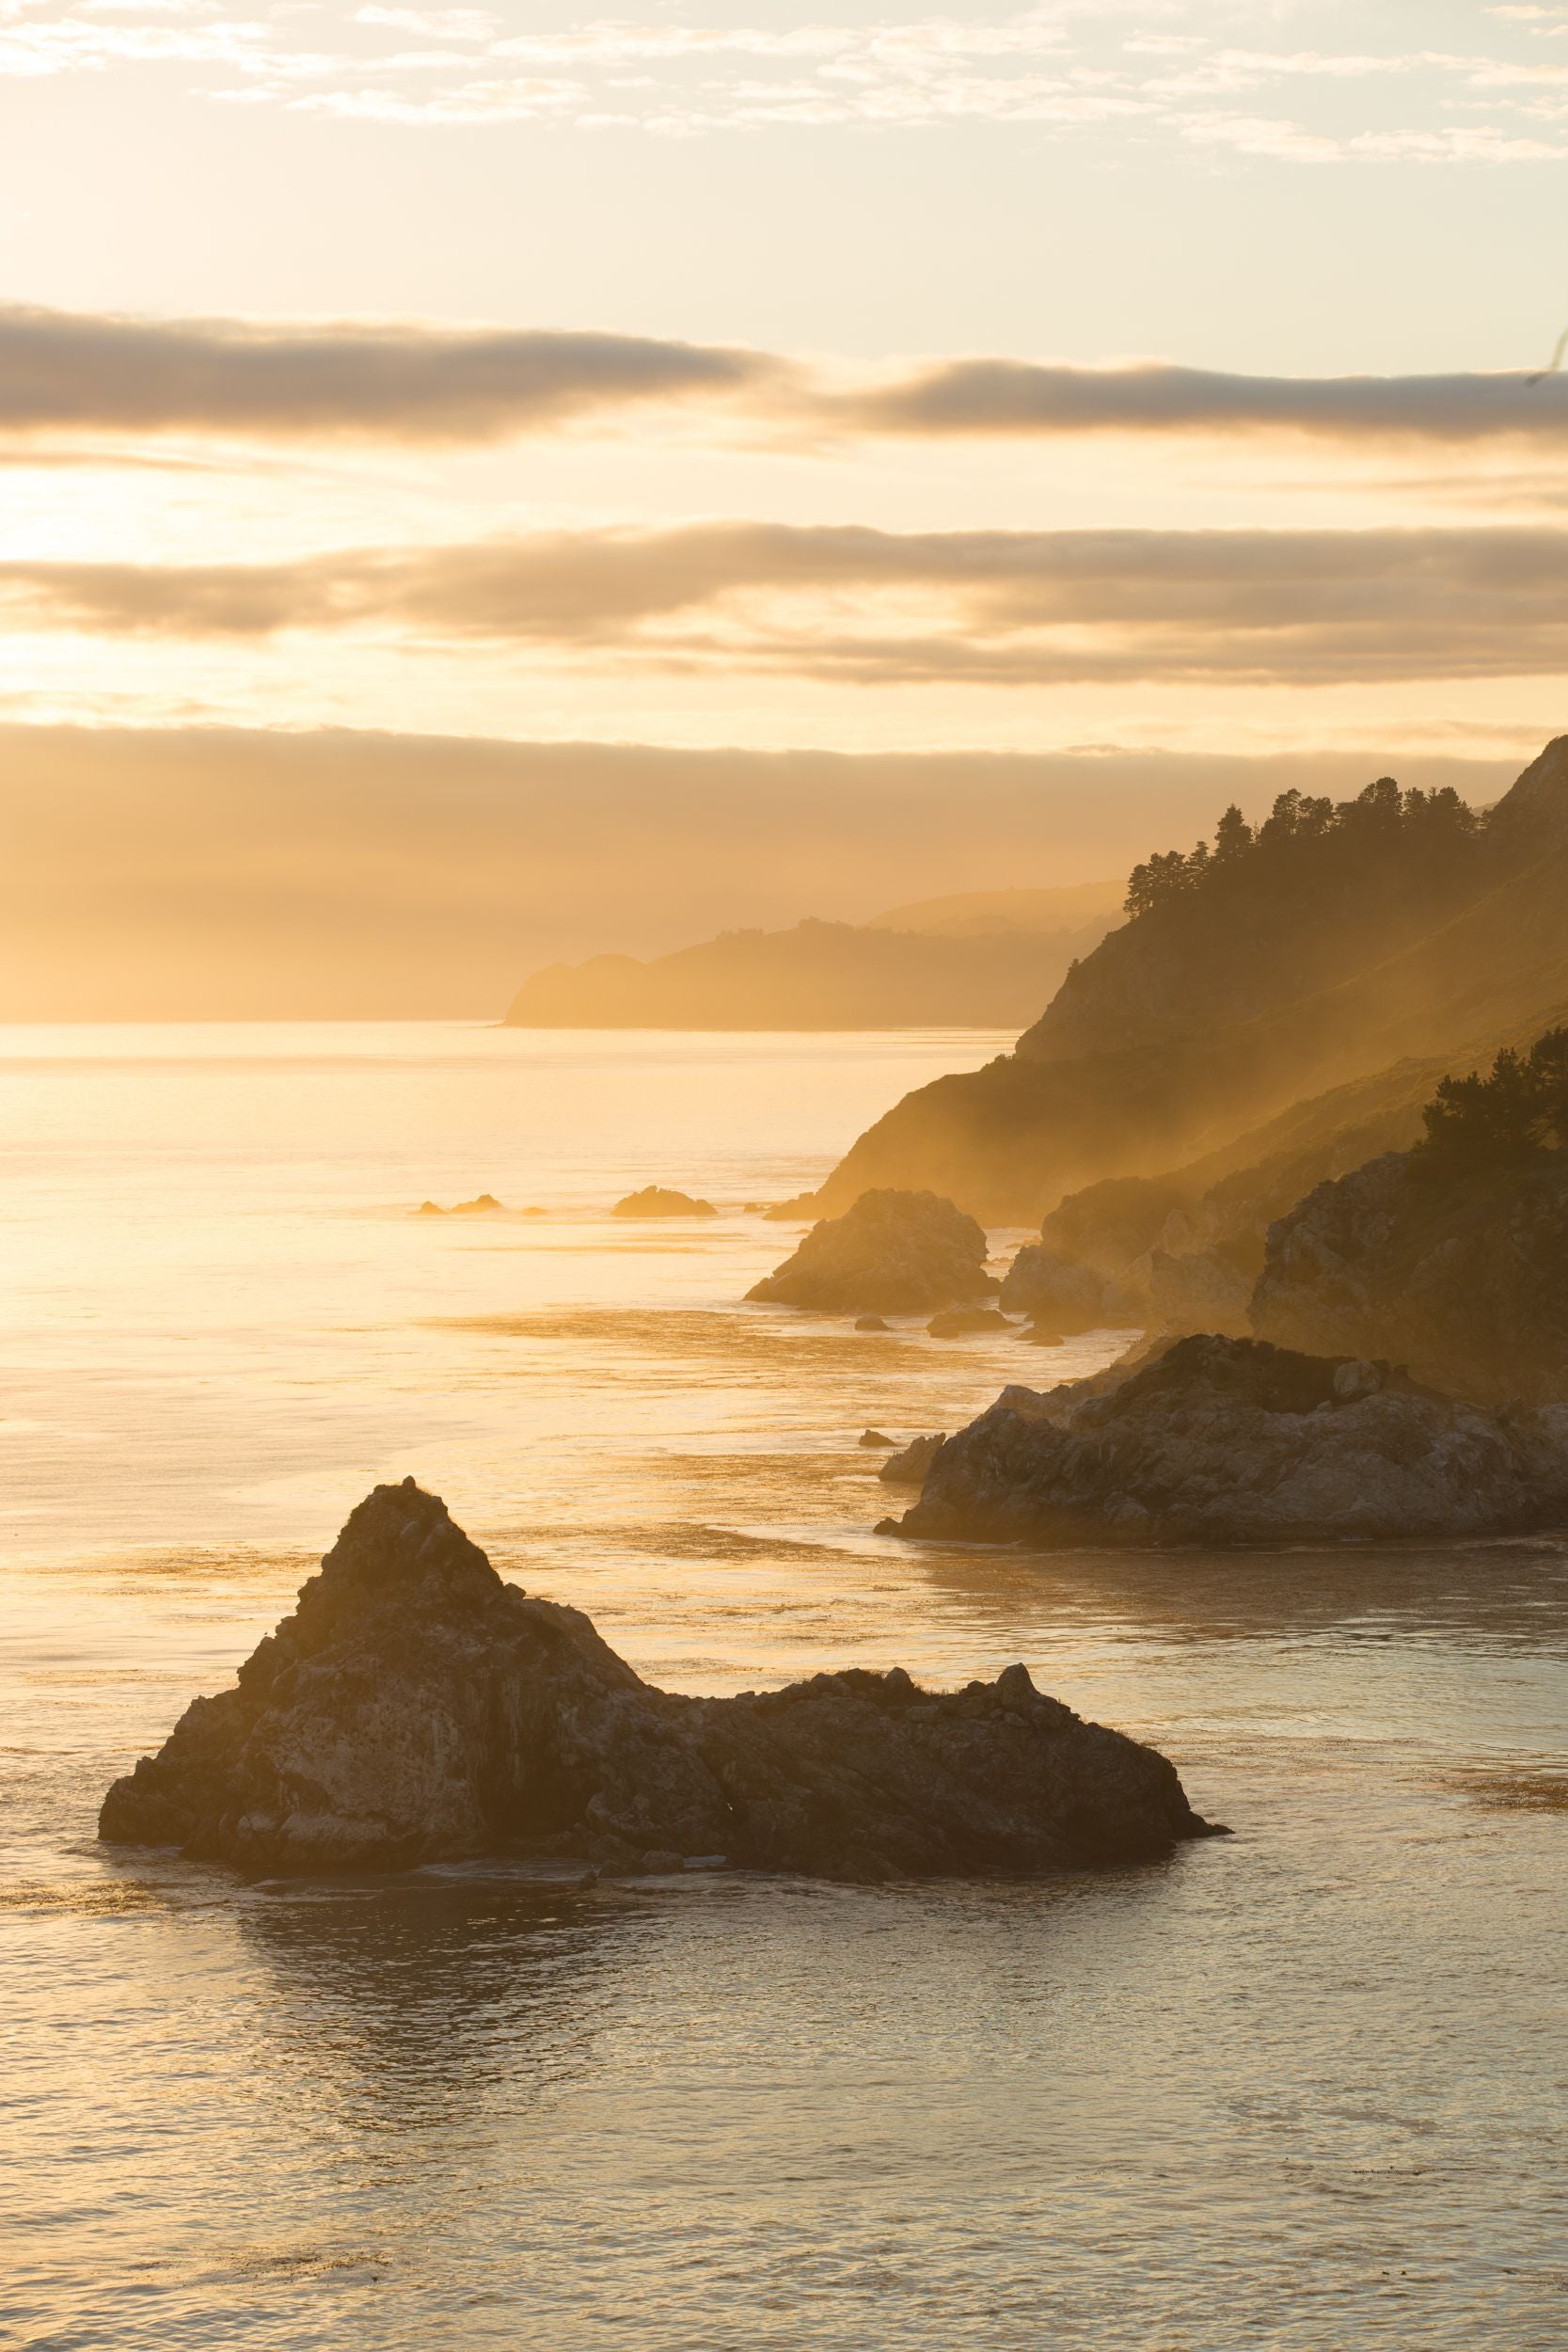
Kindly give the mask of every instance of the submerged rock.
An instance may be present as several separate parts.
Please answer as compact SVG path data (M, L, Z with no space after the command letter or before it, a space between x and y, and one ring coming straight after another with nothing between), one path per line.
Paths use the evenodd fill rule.
M998 1282L986 1269L987 1239L982 1228L950 1201L930 1193L880 1190L864 1193L845 1215L815 1225L790 1259L746 1295L750 1300L832 1311L923 1312L976 1302L996 1292Z
M1441 1395L1380 1361L1308 1357L1255 1342L1202 1334L1053 1392L1010 1387L988 1412L948 1439L931 1467L920 1499L895 1529L905 1535L1064 1546L1122 1544L1225 1546L1485 1534L1549 1525L1568 1515L1568 1407L1496 1413Z
M408 1481L378 1487L355 1511L293 1612L239 1670L237 1688L192 1702L161 1751L109 1788L98 1826L103 1840L161 1845L263 1870L388 1867L503 1851L578 1856L612 1867L641 1867L649 1854L847 1879L1021 1872L1160 1856L1205 1831L1166 1758L1035 1692L1022 1665L950 1696L923 1692L903 1671L826 1673L779 1692L709 1700L665 1693L642 1682L578 1612L505 1584L436 1499Z
M632 1218L712 1217L719 1214L712 1204L676 1190L651 1185L627 1196L615 1204L610 1214L616 1217Z
M881 1466L879 1475L883 1482L922 1486L938 1451L945 1439L945 1432L916 1438Z

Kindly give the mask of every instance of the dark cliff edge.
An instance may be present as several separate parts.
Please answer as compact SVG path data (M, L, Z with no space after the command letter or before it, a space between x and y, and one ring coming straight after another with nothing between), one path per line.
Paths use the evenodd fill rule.
M1022 1664L951 1695L925 1692L901 1671L825 1674L778 1692L711 1700L665 1693L644 1683L575 1609L529 1597L501 1579L436 1499L410 1481L378 1487L355 1511L294 1610L239 1669L237 1688L194 1701L161 1749L109 1788L98 1832L108 1842L159 1845L262 1871L401 1867L442 1858L501 1854L576 1857L610 1868L673 1868L689 1859L848 1880L1016 1874L1156 1859L1208 1831L1165 1757L1037 1692Z

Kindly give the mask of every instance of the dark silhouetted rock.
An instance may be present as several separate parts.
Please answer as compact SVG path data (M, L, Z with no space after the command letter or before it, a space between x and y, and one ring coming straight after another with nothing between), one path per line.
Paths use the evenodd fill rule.
M192 1702L161 1751L110 1788L99 1822L104 1840L162 1845L261 1870L386 1867L498 1852L581 1857L613 1868L667 1867L683 1859L861 1880L904 1875L1012 1873L1160 1856L1205 1830L1164 1757L1035 1692L1022 1667L949 1696L924 1692L903 1672L823 1674L780 1692L706 1700L659 1692L610 1650L582 1613L505 1584L436 1500L409 1482L378 1487L355 1512L293 1612L240 1669L237 1688Z
M1288 1344L1329 1351L1395 1354L1423 1378L1485 1402L1568 1399L1568 1153L1553 1152L1516 1166L1449 1171L1419 1153L1389 1153L1315 1189L1269 1230L1265 1266L1252 1296L1252 1322L1259 1335Z
M1010 1387L989 1411L947 1440L898 1531L906 1535L1060 1546L1121 1544L1227 1546L1488 1534L1553 1524L1568 1514L1568 1406L1495 1414L1423 1388L1383 1362L1308 1357L1259 1343L1201 1334L1084 1381L1043 1392Z
M867 1332L887 1332L891 1327L882 1316L875 1314L865 1314L857 1318L854 1327L857 1331Z
M928 1335L939 1338L963 1337L991 1332L1012 1332L1018 1327L996 1309L959 1309L944 1310L932 1318L927 1327Z
M502 1203L493 1195L484 1193L472 1200L456 1203L450 1209L444 1209L433 1200L427 1200L421 1203L418 1214L423 1216L462 1215L480 1215L502 1212Z
M983 1229L951 1202L932 1194L887 1190L867 1192L844 1216L816 1224L788 1261L747 1294L750 1300L832 1311L923 1312L976 1302L996 1291L996 1279L986 1271L987 1242Z
M893 1484L922 1485L938 1450L944 1441L945 1432L933 1435L918 1437L881 1466L879 1475L882 1481Z
M873 1428L867 1428L863 1434L858 1442L862 1448L890 1448L895 1446L896 1440L883 1433Z
M676 1190L650 1185L617 1201L610 1214L616 1217L631 1219L643 1218L711 1217L719 1214L712 1204Z
M1017 1331L1017 1337L1024 1343L1039 1347L1055 1347L1064 1343L1064 1334L1043 1324L1034 1324Z

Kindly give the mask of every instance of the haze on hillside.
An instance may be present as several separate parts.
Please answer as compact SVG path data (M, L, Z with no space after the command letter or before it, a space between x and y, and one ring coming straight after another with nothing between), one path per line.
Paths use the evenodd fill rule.
M555 965L531 976L506 1015L509 1025L723 1029L851 1029L957 1025L1006 1027L1027 1022L1041 1000L1053 994L1071 961L1093 948L1123 914L1124 885L1095 883L1057 889L968 894L905 905L857 926L810 919L785 931L729 930L714 940L651 961L603 955L578 966Z

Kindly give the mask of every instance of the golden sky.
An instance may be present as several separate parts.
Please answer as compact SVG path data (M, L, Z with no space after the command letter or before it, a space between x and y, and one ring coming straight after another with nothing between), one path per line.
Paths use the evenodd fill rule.
M0 0L0 721L16 727L313 730L753 752L1104 754L1473 760L1500 773L1561 727L1568 633L1568 374L1533 382L1568 319L1568 7L1445 0L1051 0L1026 11L649 8L594 19L557 6L429 8L284 0L237 19L217 0Z

